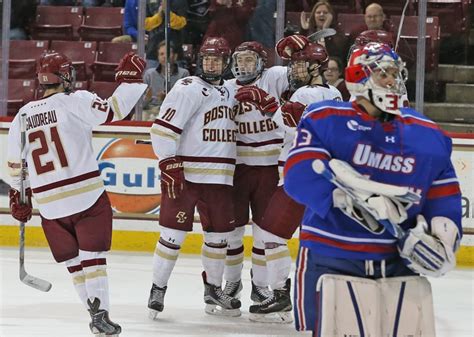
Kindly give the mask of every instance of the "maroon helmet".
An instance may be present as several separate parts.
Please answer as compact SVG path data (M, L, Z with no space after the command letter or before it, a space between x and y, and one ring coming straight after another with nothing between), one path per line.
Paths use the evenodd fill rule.
M39 83L43 85L54 84L59 84L63 83L64 89L67 91L72 90L75 79L75 75L71 60L66 56L64 54L52 51L48 51L40 57L37 66L37 76Z
M355 43L354 43L357 47L364 46L370 42L376 42L386 44L390 46L393 50L393 36L391 33L381 30L366 30L359 34L359 36L355 39Z
M263 71L268 57L267 53L264 48L259 42L253 41L247 41L237 46L232 56L232 65L231 70L233 74L236 78L241 84L247 84L254 81ZM248 62L243 61L238 57L249 52L253 53L254 62Z
M325 47L317 43L308 43L302 50L292 53L288 71L288 77L291 88L295 90L302 86L310 84L314 78L321 76L326 69L329 61L329 57ZM320 78L323 83L325 78ZM300 63L304 60L304 65Z
M296 52L291 55L291 62L298 61L306 61L311 63L318 62L320 66L321 70L325 70L329 61L329 57L325 47L317 43L309 43L301 50Z
M208 37L203 43L200 48L199 52L200 60L200 66L202 70L201 76L204 80L209 81L214 81L219 80L230 63L231 50L228 43L226 39L221 37ZM205 73L203 67L203 58L206 56L222 56L224 66L221 74Z

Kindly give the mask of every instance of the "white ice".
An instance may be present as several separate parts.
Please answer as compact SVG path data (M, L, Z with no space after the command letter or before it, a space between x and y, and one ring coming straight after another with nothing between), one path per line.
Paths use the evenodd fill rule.
M207 315L204 311L203 296L203 287L200 274L202 269L200 259L196 256L181 255L171 277L165 300L165 308L156 322L148 319L146 305L151 284L151 269L152 257L151 253L142 254L113 252L108 255L108 271L111 294L111 318L122 325L123 330L122 337L209 336L243 337L258 336L310 336L306 333L297 333L291 325L251 323L248 319L250 284L249 268L250 262L246 260L243 272L244 289L242 294L243 316L236 318L224 318ZM63 265L56 264L48 250L37 250L27 249L26 262L27 271L32 275L46 279L54 284L50 293L42 293L21 283L18 278L18 250L2 248L0 252L1 283L0 294L1 305L0 316L0 337L7 337L86 337L91 336L88 326L89 316L80 302L74 290L68 273ZM458 269L439 279L431 279L433 289L437 331L437 337L474 337L474 270Z

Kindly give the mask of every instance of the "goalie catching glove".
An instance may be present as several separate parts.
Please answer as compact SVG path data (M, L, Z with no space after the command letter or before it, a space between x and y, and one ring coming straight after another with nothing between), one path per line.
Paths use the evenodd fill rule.
M264 115L273 115L279 107L278 103L275 98L266 92L266 91L255 86L242 86L236 93L235 98L240 102L249 102L255 105L260 111Z
M9 203L11 214L15 219L23 223L24 223L31 219L32 215L31 188L26 189L25 193L26 197L26 203L20 203L20 192L15 189L11 188L9 191Z
M456 264L455 252L459 244L459 232L455 223L448 218L440 216L434 217L431 221L431 233L429 232L427 223L425 219L422 215L417 215L417 225L413 228L407 231L406 235L398 242L398 249L400 254L408 268L415 272L429 276L438 277L443 275L454 268Z
M116 82L121 83L143 83L142 75L144 70L146 66L146 61L133 52L130 52L123 56L118 65L116 69L115 78Z
M178 199L181 193L184 188L184 180L185 182L184 173L183 162L177 157L169 157L171 158L164 159L159 162L159 167L161 171L161 194L167 194L170 199Z

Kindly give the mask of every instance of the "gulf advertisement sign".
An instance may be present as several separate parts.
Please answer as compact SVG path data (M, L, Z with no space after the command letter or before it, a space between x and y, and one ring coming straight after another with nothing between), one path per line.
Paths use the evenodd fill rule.
M160 177L157 158L154 153L150 143L133 139L112 139L103 146L97 157L102 178L113 208L116 213L130 213L157 214L159 211L161 198Z

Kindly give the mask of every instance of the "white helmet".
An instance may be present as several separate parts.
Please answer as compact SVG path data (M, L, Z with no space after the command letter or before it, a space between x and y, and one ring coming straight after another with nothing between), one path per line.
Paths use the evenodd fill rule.
M399 108L403 106L403 101L402 96L406 94L406 90L404 84L407 78L407 71L404 63L398 54L392 49L388 45L376 42L372 42L353 50L345 70L345 77L347 89L354 97L361 96L367 99L380 110L390 114L401 115ZM391 78L386 85L381 85L387 78Z

